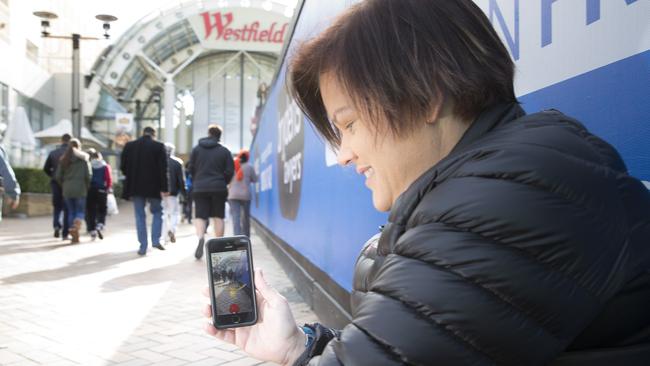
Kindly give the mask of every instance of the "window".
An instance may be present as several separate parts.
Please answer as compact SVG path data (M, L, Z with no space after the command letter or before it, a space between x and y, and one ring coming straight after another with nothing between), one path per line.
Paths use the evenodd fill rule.
M38 63L38 47L28 40L26 40L26 56L35 63Z
M54 124L53 117L53 109L34 99L25 96L19 93L18 98L18 105L24 108L33 131L36 132L49 127Z
M9 89L7 85L0 83L0 126L7 126L9 121Z
M10 16L8 4L8 0L0 0L0 39L5 39L3 40L9 41L9 24Z

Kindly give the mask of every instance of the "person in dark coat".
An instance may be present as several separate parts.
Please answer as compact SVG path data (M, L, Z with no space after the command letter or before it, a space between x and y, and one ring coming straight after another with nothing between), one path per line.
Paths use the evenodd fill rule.
M185 177L183 165L183 161L174 155L175 147L172 143L165 143L165 146L168 158L168 194L163 199L164 233L166 233L165 242L169 241L175 244L176 240L176 230L181 214L179 195L185 195Z
M61 145L60 145L49 153L43 168L44 172L50 177L50 184L52 197L54 237L58 238L61 235L65 241L69 233L68 218L68 211L63 199L62 188L56 180L54 176L60 160L67 148L71 138L70 134L65 133L61 137ZM63 214L63 222L61 222L61 217Z
M112 168L103 158L102 153L91 147L88 152L92 169L92 174L90 186L88 192L86 206L86 222L88 230L93 241L97 238L103 239L103 231L106 223L107 207L107 195L112 192Z
M62 193L68 213L68 225L71 238L71 243L75 244L80 242L80 232L82 223L85 217L86 201L88 190L90 186L92 171L88 154L81 150L81 142L77 139L71 139L66 150L60 160L55 173L55 179L62 188Z
M224 233L224 227L225 205L228 194L227 186L234 174L234 163L231 152L219 142L222 132L221 126L213 124L208 127L208 137L200 139L198 145L193 148L190 158L189 167L192 179L192 199L195 205L195 226L198 242L195 252L196 260L203 256L204 236L210 219L212 219L215 237L221 237Z
M150 127L144 127L142 136L136 140L127 143L122 151L120 169L125 178L123 193L123 198L133 200L134 206L138 240L140 245L138 252L141 256L145 255L148 247L145 206L148 202L150 211L153 217L151 231L151 241L152 247L162 250L166 248L161 244L162 220L162 212L161 197L167 195L168 188L167 171L167 155L163 144L155 140L155 130Z
M554 109L526 115L514 96L514 63L486 16L472 0L368 0L352 6L321 34L300 46L289 66L290 91L320 134L337 149L339 165L354 165L371 191L374 208L391 213L380 235L365 246L355 268L350 324L337 331L317 323L297 327L286 300L268 285L259 271L256 276L261 321L253 326L220 331L208 324L206 331L220 339L237 345L253 357L286 365L642 365L650 364L650 191L629 173L616 149L590 132L578 121Z

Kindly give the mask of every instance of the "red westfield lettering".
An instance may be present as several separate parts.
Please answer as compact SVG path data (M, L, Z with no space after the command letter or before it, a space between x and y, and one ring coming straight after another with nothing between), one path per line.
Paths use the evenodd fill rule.
M212 14L205 12L201 14L203 18L205 29L205 39L209 38L214 29L216 32L215 40L234 41L256 42L283 43L285 33L288 23L283 24L280 28L277 22L273 22L267 29L260 29L260 22L256 21L239 28L231 28L234 17L232 12L226 13L216 12Z

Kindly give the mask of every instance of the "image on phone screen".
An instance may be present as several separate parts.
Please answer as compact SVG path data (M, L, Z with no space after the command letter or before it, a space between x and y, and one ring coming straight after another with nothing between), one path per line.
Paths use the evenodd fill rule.
M235 250L231 251L211 253L213 287L215 300L216 311L217 315L224 315L253 312L253 301L251 279L246 250Z

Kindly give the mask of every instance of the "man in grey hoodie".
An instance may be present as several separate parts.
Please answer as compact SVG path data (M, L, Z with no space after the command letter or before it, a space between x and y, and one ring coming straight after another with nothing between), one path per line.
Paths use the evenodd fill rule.
M198 144L192 151L190 158L189 167L193 180L193 191L192 196L195 203L195 227L197 236L199 240L195 253L195 258L200 259L203 254L204 237L208 220L212 219L215 237L221 237L224 233L224 222L225 204L228 194L227 186L234 174L234 164L232 153L225 147L219 143L222 132L221 126L213 124L208 127L208 137L200 139Z

